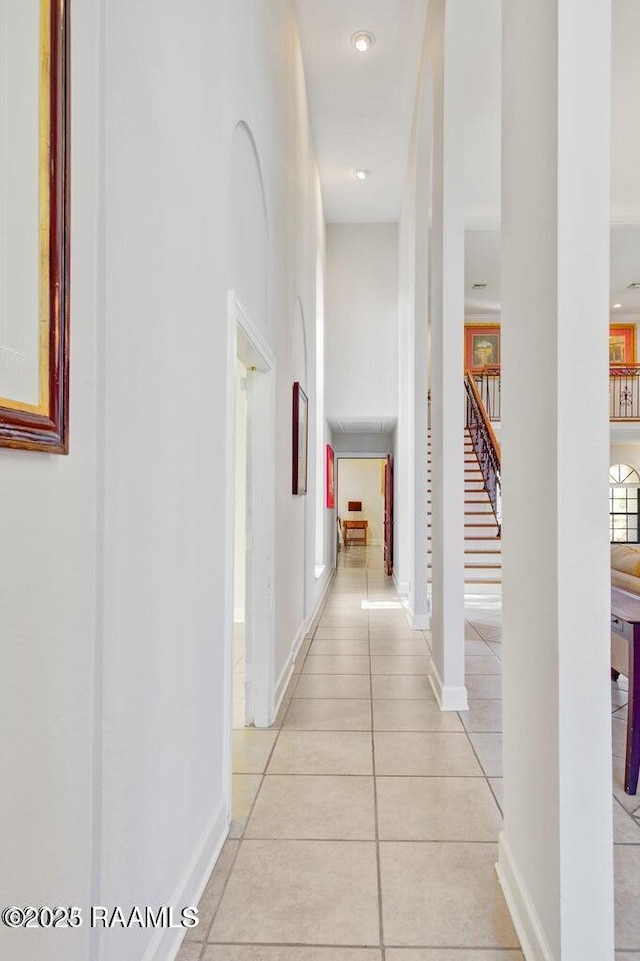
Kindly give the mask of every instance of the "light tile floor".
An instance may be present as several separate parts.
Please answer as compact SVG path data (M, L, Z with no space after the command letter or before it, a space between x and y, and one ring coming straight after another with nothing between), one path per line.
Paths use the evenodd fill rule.
M303 647L279 716L271 731L237 729L234 734L233 820L230 835L200 903L201 924L188 934L177 961L524 961L494 871L501 818L501 610L497 601L477 597L466 609L466 647L470 711L443 715L438 709L428 679L429 632L411 632L394 588L384 574L379 551L353 547L341 553L340 566L322 614ZM613 687L614 809L617 961L640 957L640 798L628 798L622 788L626 699L623 679Z

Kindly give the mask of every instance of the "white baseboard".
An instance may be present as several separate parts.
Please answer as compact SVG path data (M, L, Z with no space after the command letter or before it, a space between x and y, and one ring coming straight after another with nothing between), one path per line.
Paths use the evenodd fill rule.
M466 687L445 686L433 661L431 661L431 673L429 676L430 683L441 711L468 711L468 697Z
M411 611L407 611L407 617L410 625L413 630L429 630L431 626L430 615L428 614L416 614Z
M394 584L398 593L402 596L407 596L409 593L409 582L399 581L396 574L394 569L392 576Z
M292 644L291 649L276 683L274 698L274 711L272 721L274 720L278 713L287 688L293 674L296 659L308 629L306 620L301 626Z
M322 587L313 611L301 625L292 644L290 652L281 671L276 683L274 699L274 718L276 717L281 705L285 693L294 671L296 659L304 640L317 617L324 602L327 593L332 582L335 571L335 568L326 568L325 582Z
M182 908L198 904L227 837L229 828L229 816L224 799L217 812L209 821L197 845L183 876L167 903L174 907L174 913L178 918ZM185 935L189 929L177 928L156 929L143 957L143 961L174 961L180 949Z
M524 954L526 961L556 961L527 888L516 864L508 841L503 831L499 836L499 858L496 868L500 884Z

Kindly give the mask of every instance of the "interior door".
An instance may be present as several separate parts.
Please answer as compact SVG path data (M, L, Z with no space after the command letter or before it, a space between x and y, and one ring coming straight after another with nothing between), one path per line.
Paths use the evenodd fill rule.
M385 464L384 483L384 557L385 572L390 577L393 572L393 501L394 497L393 488L394 481L393 476L393 457L389 455Z

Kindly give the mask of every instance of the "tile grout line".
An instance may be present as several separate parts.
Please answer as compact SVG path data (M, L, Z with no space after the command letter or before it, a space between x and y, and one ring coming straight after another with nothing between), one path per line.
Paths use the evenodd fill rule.
M205 952L209 943L209 937L224 897L226 890L245 839L245 833L256 804L266 776L268 768L283 728L284 723L289 712L295 691L302 675L302 670L317 630L317 622L302 663L300 673L297 677L280 725L275 728L269 728L276 730L276 736L260 776L260 782L239 838L226 838L225 845L230 841L237 840L238 844L237 850L230 867L223 885L221 894L202 943L202 947L199 956L199 961L203 961ZM318 623L323 613L326 603L326 599L317 618ZM289 683L293 683L297 675L293 674ZM215 871L215 866L209 879ZM240 730L246 730L246 726Z
M238 840L238 846L223 885L221 894L202 943L202 947L199 957L199 961L203 961L205 952L209 943L209 937L225 895L228 884L230 880L245 839L245 833L256 804L266 776L268 768L272 758L290 708L297 685L302 674L302 670L317 628L317 623L301 666L301 671L296 682L284 713L281 724L277 727L266 730L276 730L276 736L260 776L260 782L241 833L239 838L229 838L225 839L225 845L230 841ZM318 622L326 605L325 600L318 617ZM292 675L291 684L297 675ZM209 881L215 870L215 866L209 879ZM246 727L239 730L247 730Z
M498 801L497 797L490 782L490 775L487 774L484 766L481 761L477 751L470 736L470 732L466 730L461 714L466 712L457 712L467 738L477 762L482 772L482 776L485 781L490 792L498 808L502 820L504 820L503 810L501 805ZM491 775L494 777L502 777L502 775ZM480 733L491 733L493 732L478 732ZM502 732L498 732L497 733L502 734ZM471 732L472 733L479 733L477 732Z
M370 702L371 718L371 740L372 762L374 809L375 846L376 852L377 887L379 926L379 940L381 951L381 960L385 961L386 955L384 933L382 885L379 827L378 791L377 785L376 762L373 701L373 668L371 650L370 617L370 612L368 618L369 652L370 673L369 677L371 698ZM369 581L367 573L366 582L367 600L369 596Z

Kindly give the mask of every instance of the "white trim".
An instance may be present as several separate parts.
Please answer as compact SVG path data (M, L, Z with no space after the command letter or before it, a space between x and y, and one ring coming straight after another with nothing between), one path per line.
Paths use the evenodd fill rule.
M243 335L237 338L237 351L242 357L242 354L257 352L263 361L266 369L273 369L276 363L275 356L263 336L261 331L254 324L247 310L242 303L236 296L233 290L229 295L233 302L234 316L234 322ZM244 337L246 344L241 343Z
M346 452L333 450L335 459L364 459L383 460L389 456L393 456L393 451L389 450L374 452Z
M620 206L612 206L610 212L610 224L613 226L633 226L640 225L640 207L634 206L618 207Z
M466 207L464 214L464 223L466 229L499 229L501 225L501 210L499 205L495 206L484 206Z
M246 652L247 674L245 688L247 696L247 717L257 726L268 727L273 721L275 626L274 596L275 455L275 356L247 311L231 289L228 293L226 446L225 455L225 549L227 560L225 575L224 723L223 792L229 811L231 807L232 736L233 728L233 652L235 613L234 583L235 567L235 471L236 416L235 403L237 358L256 371L256 376L247 377L247 497L248 543L245 615L247 648ZM251 484L251 478L259 473L260 483Z
M240 624L244 623L245 619L245 611L244 607L240 608L234 608L234 624Z
M230 821L229 810L224 799L219 808L208 822L180 881L166 903L173 906L175 916L173 921L178 922L180 912L184 907L197 906L220 854L228 834ZM143 961L174 961L178 954L185 936L190 928L163 928L155 932L143 956Z
M237 353L236 301L233 291L228 293L227 378L225 477L225 528L224 532L227 561L225 568L224 599L224 689L223 794L229 811L231 809L232 765L233 696L234 601L235 553L235 445L236 399L235 368Z
M407 618L412 629L415 630L429 630L431 626L430 614L417 614L409 610L407 612Z
M444 686L434 661L432 659L431 664L431 673L428 678L441 711L468 711L468 696L466 686L459 687L449 686Z
M515 862L511 848L503 830L499 836L499 859L495 869L524 955L527 961L556 961L526 885Z
M410 588L409 582L401 581L398 580L397 575L395 568L392 573L392 578L397 591L401 598L405 598L408 596Z
M275 685L274 717L276 717L295 668L295 663L304 639L308 634L322 607L333 579L334 569L330 569L326 582L322 588L312 613L302 623L292 644L291 649Z
M465 208L465 229L499 229L501 225L501 211L500 206L487 207L478 206ZM633 226L640 225L640 207L633 205L629 206L610 206L610 226Z

